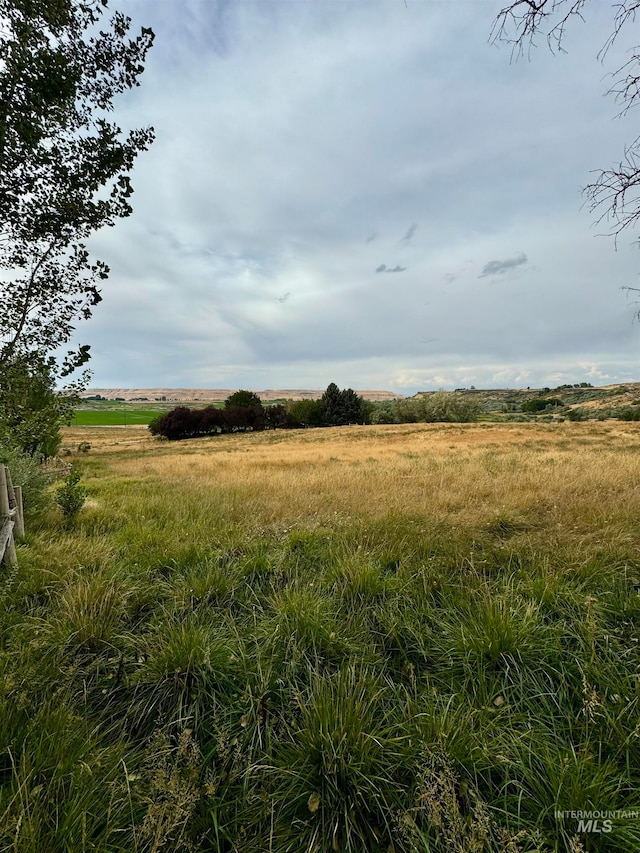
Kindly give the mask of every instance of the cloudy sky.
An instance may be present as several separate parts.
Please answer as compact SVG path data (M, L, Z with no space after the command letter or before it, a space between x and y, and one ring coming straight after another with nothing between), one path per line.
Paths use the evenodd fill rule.
M407 394L440 387L530 387L585 381L595 384L639 380L640 325L632 320L638 307L624 287L640 286L640 252L631 232L614 245L582 205L581 188L597 169L614 165L637 134L636 115L617 120L606 74L622 63L629 44L622 40L602 65L595 58L611 27L610 4L588 4L586 22L573 21L566 39L567 54L551 55L543 40L531 57L512 64L509 48L490 45L488 34L501 4L492 0L185 0L111 0L133 18L135 27L151 26L157 35L140 88L118 101L116 117L123 128L153 124L158 140L137 162L133 175L134 215L92 238L91 247L113 270L93 319L79 328L78 340L92 344L94 387L324 388L331 381L358 389L388 389Z

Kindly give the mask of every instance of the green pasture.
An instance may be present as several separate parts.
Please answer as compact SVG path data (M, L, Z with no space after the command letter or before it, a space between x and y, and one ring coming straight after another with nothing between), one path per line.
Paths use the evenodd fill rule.
M171 410L177 406L186 406L190 408L200 408L209 407L224 408L224 402L204 402L184 403L172 401L144 407L140 407L134 404L118 401L102 400L81 404L75 411L70 426L75 427L92 426L124 426L145 425L158 416ZM264 405L273 405L284 401L273 401Z
M117 409L77 409L74 413L71 426L120 426L145 425L160 414L162 410L152 409L130 409L125 407Z

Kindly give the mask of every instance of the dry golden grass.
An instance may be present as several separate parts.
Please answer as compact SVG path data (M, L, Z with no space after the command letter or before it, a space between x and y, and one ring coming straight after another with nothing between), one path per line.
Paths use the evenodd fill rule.
M81 473L90 498L71 523L54 508L43 515L21 549L19 566L2 584L0 734L11 750L0 789L0 848L32 853L93 849L120 852L176 849L246 853L316 851L508 850L564 853L576 823L556 821L553 810L633 809L640 780L638 755L639 583L640 425L592 422L553 424L400 425L239 434L172 443L156 441L144 429L86 428L65 431L65 445L92 444L89 452L68 455ZM640 850L638 822L620 820L606 839L606 850Z
M640 430L636 424L615 422L530 425L408 425L269 432L215 437L175 443L159 442L140 429L67 429L64 442L72 447L85 440L93 446L89 454L75 457L90 464L100 460L111 474L139 482L154 483L162 493L196 496L201 507L223 499L228 508L240 503L256 527L304 523L328 524L337 519L364 520L400 513L480 527L501 520L516 524L518 535L571 537L576 543L606 536L608 541L626 539L634 546L632 531L640 510Z

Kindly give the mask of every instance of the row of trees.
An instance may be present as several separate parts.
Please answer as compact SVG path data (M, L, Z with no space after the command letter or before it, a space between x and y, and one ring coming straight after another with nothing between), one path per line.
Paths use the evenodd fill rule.
M254 392L239 390L225 400L224 408L209 406L203 409L191 409L182 406L158 417L148 425L152 434L174 440L213 434L283 428L331 426L368 422L371 406L351 389L341 390L332 382L319 400L290 401L285 405L275 405L263 406L262 401Z
M230 406L223 409L212 406L201 409L191 409L181 406L151 421L148 428L152 434L174 440L221 433L271 429L287 426L287 413L285 407L281 405L265 407L261 406Z
M156 418L149 425L150 433L171 439L188 438L219 433L240 432L287 427L341 426L345 424L368 423L372 405L360 397L351 387L341 390L333 381L319 400L291 400L285 405L263 406L259 396L252 391L237 391L225 400L223 410L211 405L203 409L189 409L185 406L180 406Z
M221 433L270 429L336 426L351 424L377 424L435 422L468 422L477 420L480 410L478 403L453 392L441 391L415 398L401 400L391 403L375 404L365 400L351 389L340 389L332 382L319 400L288 401L285 405L264 406L254 392L240 391L226 399L224 409L211 406L202 409L176 408L150 422L149 429L152 433L172 440Z

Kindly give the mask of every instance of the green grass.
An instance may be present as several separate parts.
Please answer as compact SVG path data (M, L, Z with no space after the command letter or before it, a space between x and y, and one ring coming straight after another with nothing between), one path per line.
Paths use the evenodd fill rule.
M110 426L145 425L160 414L163 410L124 408L75 409L71 426Z
M189 445L150 444L113 450L113 434L78 459L90 497L71 528L50 509L30 531L29 545L20 547L20 567L0 578L0 850L21 853L186 851L232 853L450 853L552 853L640 850L640 821L616 820L611 833L576 836L576 821L556 821L554 810L635 809L640 781L640 596L632 588L639 568L635 547L637 509L631 455L611 455L598 480L585 481L603 448L565 447L578 481L570 484L575 503L564 508L558 496L567 472L552 481L544 461L552 448L542 440L526 451L492 446L486 490L506 477L529 478L519 498L512 489L509 507L489 491L477 516L434 504L424 505L439 483L457 477L468 492L487 466L487 448L469 441L457 455L450 454L451 431L428 457L413 434L394 428L364 437L356 429L340 434L326 430L314 436L220 438ZM390 460L384 455L399 435L404 451ZM390 508L391 485L403 498ZM463 434L482 438L484 427Z
M151 408L144 407L128 402L106 401L94 401L80 405L74 412L71 424L72 427L90 426L122 426L145 425L158 416L171 410L177 406L185 405L191 408L202 408L209 406L224 408L224 402L170 403L165 402L154 404ZM267 405L274 405L284 401L270 401Z

